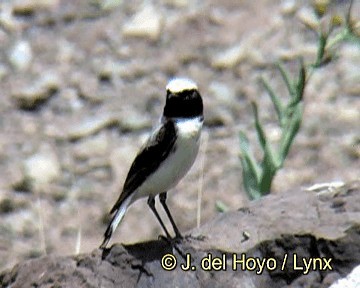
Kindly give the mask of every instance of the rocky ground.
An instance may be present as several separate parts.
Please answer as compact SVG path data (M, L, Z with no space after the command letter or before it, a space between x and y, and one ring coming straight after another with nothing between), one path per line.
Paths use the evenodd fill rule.
M187 238L178 243L175 249L162 239L127 245L116 244L102 253L98 248L91 253L68 257L51 255L23 262L11 269L0 274L0 287L125 287L246 287L259 288L266 287L285 288L315 287L324 288L357 288L360 284L359 272L360 266L360 212L358 204L360 200L360 182L356 181L339 188L323 189L321 193L298 191L269 196L253 202L239 210L219 215L198 229L191 231L192 238ZM351 272L350 276L344 279L338 280Z
M280 92L286 91L273 65L279 59L286 61L289 69L295 72L298 56L303 55L307 61L314 59L316 52L315 35L301 22L313 20L313 12L308 2L262 0L190 1L184 0L130 1L110 10L100 10L95 1L45 0L3 0L0 4L0 148L0 271L22 260L47 255L66 255L91 251L100 244L108 219L108 212L117 198L130 164L149 131L161 115L167 80L175 76L188 76L198 83L205 105L205 126L201 153L190 173L169 195L169 205L182 231L196 227L198 222L205 223L220 213L216 207L221 203L229 210L236 210L249 202L242 188L238 133L245 130L254 144L256 139L250 102L253 98L259 103L261 116L269 136L276 143L279 132L271 102L258 81L260 75L265 75ZM283 169L278 174L272 187L275 194L322 182L349 181L359 178L360 138L358 124L360 120L360 55L358 46L350 43L338 47L338 59L314 73L306 89L304 121ZM143 200L131 207L114 237L113 242L132 243L156 238L162 231ZM334 1L329 12L346 14L349 1ZM201 194L201 220L198 219L198 198ZM354 15L359 15L359 3L355 0ZM145 19L147 30L139 19ZM262 156L257 147L256 154Z

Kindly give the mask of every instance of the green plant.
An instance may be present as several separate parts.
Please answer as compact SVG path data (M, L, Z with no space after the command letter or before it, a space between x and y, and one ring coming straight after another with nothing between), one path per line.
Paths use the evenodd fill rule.
M240 160L242 165L243 181L244 187L250 199L257 199L271 192L271 188L272 182L278 170L282 168L291 146L299 130L302 119L304 102L303 104L303 98L306 85L313 74L314 70L327 64L334 58L331 50L335 45L346 41L350 41L360 44L360 38L356 30L356 24L351 17L352 0L350 4L345 23L340 31L332 35L336 28L342 25L342 18L338 16L333 16L328 25L324 25L324 19L323 17L327 10L328 1L314 1L314 7L317 17L317 23L303 23L316 33L318 41L317 55L315 60L311 63L306 65L302 59L300 59L300 66L296 76L293 80L283 63L279 63L276 65L289 94L289 100L286 104L274 90L265 78L261 76L261 81L274 106L281 131L281 136L279 145L275 149L267 137L259 116L258 109L258 105L254 102L251 103L254 115L255 125L258 140L263 153L263 159L259 162L256 161L251 149L248 139L244 132L240 131L239 135L240 141Z

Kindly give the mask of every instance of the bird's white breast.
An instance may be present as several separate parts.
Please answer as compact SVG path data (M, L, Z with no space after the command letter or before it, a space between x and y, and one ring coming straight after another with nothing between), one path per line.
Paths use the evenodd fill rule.
M200 134L202 126L202 119L198 118L187 119L183 119L176 121L177 138L174 147L174 149L162 163L154 173L150 175L138 189L134 201L142 197L152 195L154 196L160 193L165 192L174 187L181 180L191 167L195 160L199 149L200 138Z

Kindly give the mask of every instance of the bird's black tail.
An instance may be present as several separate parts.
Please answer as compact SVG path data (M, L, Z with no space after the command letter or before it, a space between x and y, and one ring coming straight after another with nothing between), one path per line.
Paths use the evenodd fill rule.
M131 201L132 197L133 196L128 196L118 208L114 211L115 213L110 222L104 234L104 239L101 245L100 244L100 249L105 249L107 245L110 240L113 233L114 232L121 221Z

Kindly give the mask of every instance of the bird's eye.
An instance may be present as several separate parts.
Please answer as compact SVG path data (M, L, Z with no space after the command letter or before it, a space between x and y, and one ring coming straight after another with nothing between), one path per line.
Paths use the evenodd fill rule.
M174 94L169 91L167 95L167 98L170 99L176 97L176 94Z
M192 98L198 98L198 93L195 89L192 93Z

